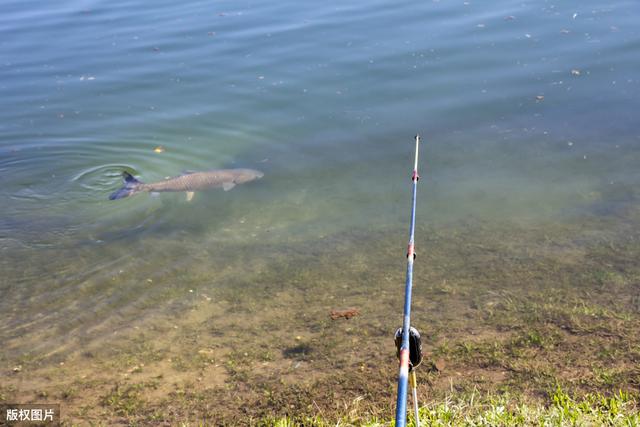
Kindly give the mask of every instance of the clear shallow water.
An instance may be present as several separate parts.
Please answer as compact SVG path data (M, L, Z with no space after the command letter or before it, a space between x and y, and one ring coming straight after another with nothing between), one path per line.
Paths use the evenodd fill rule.
M55 338L70 331L81 334L116 317L127 320L155 309L136 305L145 299L179 298L170 291L190 285L162 284L160 292L137 287L148 277L179 276L195 269L204 278L226 265L225 247L241 253L244 246L269 243L283 252L289 243L311 241L353 229L398 228L399 248L404 245L408 215L412 138L419 131L424 139L418 220L425 224L445 224L470 218L493 222L577 221L584 215L605 215L638 200L640 130L638 126L640 42L636 25L640 12L635 2L483 2L351 2L335 4L304 2L157 2L152 6L139 2L67 2L46 7L33 1L6 1L0 7L0 244L2 335L16 348L43 335ZM230 191L199 194L189 205L181 194L143 195L115 203L106 199L121 184L120 171L128 169L147 182L188 171L223 167L251 167L265 171L265 178ZM240 262L225 274L244 277Z

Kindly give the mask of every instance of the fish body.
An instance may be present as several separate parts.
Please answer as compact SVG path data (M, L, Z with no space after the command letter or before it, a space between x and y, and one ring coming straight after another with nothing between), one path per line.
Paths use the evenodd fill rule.
M195 191L199 191L216 188L222 188L226 191L230 190L236 185L262 178L265 175L260 171L249 169L222 169L210 171L183 173L183 175L152 183L144 183L138 180L127 172L123 172L123 177L125 182L124 186L110 195L109 199L114 200L124 198L140 192L186 192L188 200L191 200Z

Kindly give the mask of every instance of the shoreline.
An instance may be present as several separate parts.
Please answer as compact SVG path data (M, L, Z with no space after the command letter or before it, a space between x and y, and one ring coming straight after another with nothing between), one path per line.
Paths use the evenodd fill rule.
M398 255L404 234L395 237L396 229L373 233L358 231L327 237L316 243L282 245L260 259L265 247L245 248L247 275L236 277L232 260L226 272L195 265L178 272L184 283L177 289L168 287L138 307L138 317L124 310L118 319L99 327L109 330L94 338L78 334L50 356L38 352L19 357L2 354L3 383L0 389L0 401L25 403L51 401L61 402L64 423L159 424L203 419L216 425L247 417L264 423L293 416L295 420L318 416L329 424L355 410L364 417L390 419L394 410L397 363L392 333L401 320L403 257ZM477 395L480 400L509 395L526 405L550 405L550 397L558 387L575 401L598 393L609 397L624 392L630 407L637 405L640 388L640 269L640 240L637 209L632 207L617 217L590 217L573 224L551 224L529 227L472 222L441 229L418 226L413 318L423 337L425 364L418 370L419 396L430 405ZM331 319L331 311L355 307L360 314L350 319ZM148 286L161 288L176 277L166 273L166 282L155 278ZM8 340L24 346L38 335Z

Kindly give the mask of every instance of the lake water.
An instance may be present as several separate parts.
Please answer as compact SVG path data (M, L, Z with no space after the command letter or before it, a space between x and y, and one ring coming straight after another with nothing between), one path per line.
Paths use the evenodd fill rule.
M28 353L36 358L61 357L85 347L112 345L114 331L127 331L146 319L179 318L180 311L225 289L219 310L235 297L259 290L264 297L260 312L279 308L292 274L285 261L296 258L297 267L324 270L333 259L322 257L349 244L364 251L397 255L389 292L398 291L397 317L382 326L392 334L400 318L414 134L422 135L418 215L421 229L454 228L475 222L536 227L549 223L574 225L586 218L611 218L638 202L640 178L640 37L638 24L640 9L636 1L429 1L425 2L165 1L81 1L47 2L4 0L0 6L0 334L7 361ZM225 191L200 192L188 203L183 193L143 194L114 202L107 197L120 186L125 169L148 183L193 170L246 167L262 170L265 178ZM363 238L387 230L378 243ZM255 321L255 310L247 310L246 320ZM321 279L307 285L322 288Z

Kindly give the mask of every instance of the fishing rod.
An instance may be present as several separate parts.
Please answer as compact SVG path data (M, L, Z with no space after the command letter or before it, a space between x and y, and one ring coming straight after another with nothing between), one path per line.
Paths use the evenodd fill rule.
M398 390L397 395L396 418L395 427L405 427L407 415L407 392L410 376L415 414L415 424L419 427L418 409L415 370L422 360L420 333L410 325L410 319L413 273L413 265L416 257L414 240L416 207L417 185L419 179L418 168L418 159L420 135L415 136L415 157L412 178L412 201L408 248L407 253L407 264L403 321L402 328L396 331L395 338L399 361Z

